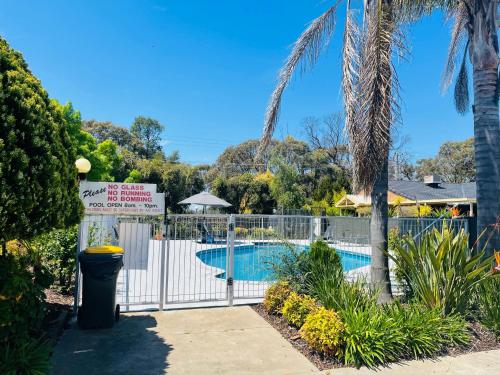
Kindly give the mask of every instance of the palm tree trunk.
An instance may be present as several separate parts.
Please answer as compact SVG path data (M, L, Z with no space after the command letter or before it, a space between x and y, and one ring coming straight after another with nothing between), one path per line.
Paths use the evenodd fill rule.
M373 187L371 195L371 210L370 237L372 252L371 277L372 285L380 290L379 303L387 303L392 299L387 250L388 240L388 204L387 200L388 186L388 161L386 161Z
M482 238L478 248L482 249L486 245L487 255L492 255L494 250L500 250L500 231L495 226L500 216L500 133L498 95L498 67L499 63L498 54L498 38L496 32L497 0L490 0L484 8L477 7L473 21L471 37L470 55L473 68L474 102L474 122L477 204L477 233L480 234L485 230L489 231Z
M500 250L500 231L495 227L500 215L500 137L499 114L497 87L498 76L497 67L487 69L474 69L474 119L476 178L477 200L477 231L478 235L487 230L486 234L482 237L483 241L479 245L479 250L486 246L487 255L492 255L494 250Z

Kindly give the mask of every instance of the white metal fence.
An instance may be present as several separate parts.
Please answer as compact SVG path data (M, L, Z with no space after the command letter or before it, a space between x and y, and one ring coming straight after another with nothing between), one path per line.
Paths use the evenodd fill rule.
M119 274L117 288L117 302L126 309L171 308L241 304L260 301L273 278L273 264L279 263L282 255L292 251L305 251L313 240L323 239L338 251L347 277L351 279L359 277L369 277L371 260L370 233L370 218L293 216L281 215L170 215L166 223L159 217L86 216L80 225L80 250L89 246L106 243L118 245L125 249L124 266ZM438 220L431 218L420 219L410 218L390 218L389 228L397 228L399 235L410 234L417 237L434 227L441 227L445 221L453 229L468 229L468 219Z

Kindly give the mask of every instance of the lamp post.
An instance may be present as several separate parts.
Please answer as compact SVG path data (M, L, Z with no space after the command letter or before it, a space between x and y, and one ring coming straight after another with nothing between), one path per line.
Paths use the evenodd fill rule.
M80 158L75 161L75 165L78 171L78 180L81 181L85 180L86 178L87 173L91 170L91 163L86 159L82 157L83 158Z
M76 316L78 310L79 292L80 269L79 264L78 256L80 252L81 248L82 226L80 222L78 229L77 249L76 254L76 273L74 293L74 297L73 314ZM91 163L85 158L81 157L75 161L75 166L78 172L78 185L82 181L86 179L86 175L91 169Z

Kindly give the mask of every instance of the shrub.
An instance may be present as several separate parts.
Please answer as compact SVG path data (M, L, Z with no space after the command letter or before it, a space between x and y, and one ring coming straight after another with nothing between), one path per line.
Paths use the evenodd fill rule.
M258 239L265 238L263 239L272 238L276 238L277 234L276 233L272 227L266 228L257 228L259 227L250 229L250 238L257 239Z
M302 338L313 348L319 352L329 355L341 355L342 351L344 326L338 315L332 310L325 309L324 307L320 307L306 317L305 321L300 331Z
M76 159L76 151L68 132L62 113L50 98L38 79L32 74L20 53L12 49L4 39L0 37L0 74L1 78L0 93L1 122L0 135L0 246L11 239L29 239L55 227L60 227L78 222L83 209L78 193L76 170L74 163Z
M40 343L33 338L39 336L42 322L45 315L44 291L47 279L42 269L33 266L33 261L31 257L17 253L16 257L9 253L0 257L0 349L0 374L48 373L41 371L36 373L35 369L43 369L48 363L48 352L41 349ZM30 367L30 371L23 370Z
M298 247L292 244L286 244L285 242L284 250L271 259L271 268L275 279L280 280L287 281L294 290L300 293L306 293L307 291L305 287L306 283L306 278L310 268L308 256L308 252L304 251Z
M441 208L436 208L432 210L432 216L439 218L450 218L452 217L452 213L450 209L448 207L445 207Z
M394 303L385 307L387 316L394 319L402 334L405 339L404 344L409 355L418 358L432 356L441 349L441 342L436 338L439 331L439 327L437 323L440 319L440 314L438 310L430 310L425 308L421 309L419 305L403 306L398 303Z
M29 257L15 257L10 254L0 257L0 342L2 346L14 338L22 338L37 332L44 316L44 302L45 296L43 290L46 285L41 285L37 283L39 275L29 271L32 266Z
M330 247L325 241L314 241L308 251L304 251L291 244L287 246L287 250L280 254L272 264L274 275L278 280L285 280L289 282L293 289L300 293L309 294L314 291L316 284L328 284L329 287L335 288L340 284L343 279L343 272L340 258L335 249Z
M331 280L326 276L321 282L317 282L311 290L311 294L327 308L340 312L347 309L366 309L376 304L378 292L369 288L369 284L361 278L357 279L353 282L343 281L337 285L333 286Z
M76 225L67 229L59 230L54 230L38 237L29 243L42 262L54 278L54 283L53 287L55 287L64 293L71 293L74 285L75 267L75 260L78 234L78 229Z
M443 349L451 346L467 345L470 340L470 336L468 332L468 324L460 314L451 314L446 316L441 315L441 319L438 324L439 328L439 340L441 340L443 344Z
M299 328L302 327L307 316L309 314L318 308L315 300L307 295L303 296L299 295L293 291L286 300L283 307L282 312L283 317L291 324Z
M482 323L496 334L497 338L500 338L500 279L499 275L487 280L479 287L478 292L480 319L481 323Z
M305 284L308 294L315 296L320 289L327 290L337 290L340 285L344 282L344 276L340 258L335 249L330 247L325 241L316 241L311 246L307 259L308 271Z
M425 234L418 241L411 237L404 237L402 243L394 246L394 254L389 254L400 270L404 273L404 277L417 298L429 308L439 307L445 314L465 311L476 286L487 278L492 259L484 257L484 250L474 255L468 247L468 235L462 230L456 234L443 224L442 230L435 229Z
M312 296L328 309L332 309L340 312L347 308L365 308L376 303L377 296L377 292L370 289L364 279L358 279L352 283L345 281L340 258L336 250L323 241L318 241L313 243L305 261L307 272L304 278L305 290L307 294Z
M241 227L236 227L235 229L235 233L237 237L246 237L248 235L249 231L247 228Z
M267 290L264 297L263 304L267 312L271 314L276 314L281 313L285 301L288 297L292 291L288 282L284 281L280 281L270 286Z
M341 314L345 327L344 339L345 343L344 363L359 366L364 365L371 367L409 357L420 358L433 356L451 346L468 344L469 340L466 321L460 315L452 315L444 316L439 309L429 309L425 306L415 303L404 305L396 302L385 306L378 306L374 304L367 309L345 309Z
M362 364L368 367L375 367L376 365L397 360L401 355L402 348L404 348L405 340L400 328L395 320L389 318L378 307L374 306L368 309L350 309L342 311L342 317L345 327L344 337L345 345L344 360L347 365L354 365L359 368Z
M45 375L50 373L50 360L49 362L50 348L45 343L33 338L29 338L16 345L7 344L5 348L0 354L0 373L6 375L28 374L33 375Z
M466 322L458 315L443 316L439 309L429 309L420 304L414 303L403 305L397 302L384 307L384 312L388 319L393 319L396 323L404 338L404 355L416 358L414 359L434 356L444 348L455 345L462 345L468 343L469 339Z
M406 264L398 262L394 265L393 270L396 281L397 286L402 293L405 300L409 300L413 298L413 291L407 280L405 276L406 272L401 268ZM398 228L392 228L388 234L388 251L395 256L399 256L394 251L396 247L404 246L403 239L400 235Z
M341 261L340 257L334 248L330 247L326 242L322 241L316 241L311 244L310 250L308 254L310 263L311 263L310 271L313 275L311 276L327 274L332 274L340 279L343 277Z

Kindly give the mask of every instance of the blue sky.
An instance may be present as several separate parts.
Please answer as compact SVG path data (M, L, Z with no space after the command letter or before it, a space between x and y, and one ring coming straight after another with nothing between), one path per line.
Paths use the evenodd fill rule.
M318 0L256 0L252 1L228 0L209 1L129 0L71 0L3 0L0 15L0 34L16 49L23 53L32 71L39 77L51 96L62 102L71 101L85 119L95 119L129 127L136 115L152 116L167 126L163 136L166 152L178 149L184 161L195 163L213 162L226 146L260 136L266 104L276 81L276 73L290 51L291 45L309 22L328 8L332 1ZM462 140L473 135L472 115L460 116L454 111L451 94L440 95L439 84L449 39L449 25L444 25L441 15L435 15L411 27L407 37L412 50L409 60L398 65L402 91L403 124L400 132L410 137L408 148L414 159L432 156L444 140ZM341 110L340 77L340 46L344 12L341 8L333 41L312 72L295 78L285 95L276 136L290 135L304 137L300 124L305 116L322 116Z

